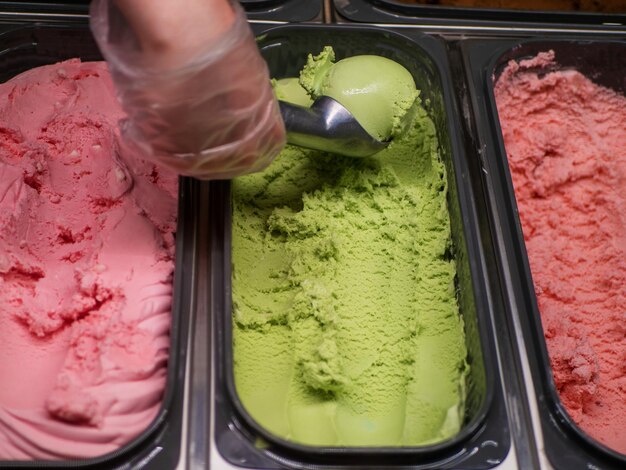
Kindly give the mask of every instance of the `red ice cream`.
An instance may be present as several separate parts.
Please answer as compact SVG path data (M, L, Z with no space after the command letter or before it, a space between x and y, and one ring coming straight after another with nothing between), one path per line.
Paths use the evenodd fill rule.
M165 383L168 354L177 199L177 176L151 164L129 150L121 153L118 142L118 120L123 117L105 64L70 61L30 70L0 86L0 460L85 458L112 452L142 432L157 415Z
M585 432L614 450L626 454L626 97L597 85L576 71L551 72L540 78L534 70L554 62L554 52L547 52L529 60L509 64L496 83L495 91L499 115L520 217L554 377L561 399L572 418Z

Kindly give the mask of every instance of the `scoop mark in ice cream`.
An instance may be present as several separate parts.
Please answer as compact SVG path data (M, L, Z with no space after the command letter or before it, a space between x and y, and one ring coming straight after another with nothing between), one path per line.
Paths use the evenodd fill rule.
M0 300L0 460L89 458L116 450L145 430L160 409L168 357L177 191L177 176L153 165L131 150L122 151L118 144L118 121L123 117L105 64L73 60L27 71L0 86Z
M571 417L585 432L616 451L626 453L626 97L596 84L578 72L571 70L537 74L537 69L555 67L555 53L550 51L519 63L510 62L496 83L495 96L517 203L555 383L562 401Z
M350 446L417 445L438 442L457 434L463 422L467 367L463 324L455 294L455 261L450 259L451 235L446 199L447 181L433 122L419 104L405 134L394 140L387 149L369 159L352 159L288 146L264 172L234 179L232 229L234 373L237 392L250 416L271 433L295 442L318 446ZM291 84L292 94L277 89L287 101L302 99L301 90Z

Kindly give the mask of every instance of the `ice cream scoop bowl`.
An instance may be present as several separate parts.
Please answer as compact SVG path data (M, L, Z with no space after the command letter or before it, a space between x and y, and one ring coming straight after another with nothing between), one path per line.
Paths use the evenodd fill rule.
M379 152L389 145L389 141L380 141L369 134L352 114L346 108L333 98L326 96L321 96L309 107L302 106L284 101L279 101L280 110L287 132L287 141L291 144L311 149L320 150L351 157L367 157Z

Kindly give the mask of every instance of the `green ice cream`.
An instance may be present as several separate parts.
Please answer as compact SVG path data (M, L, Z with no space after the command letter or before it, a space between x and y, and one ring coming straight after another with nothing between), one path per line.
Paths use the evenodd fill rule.
M365 159L348 158L288 146L264 172L234 179L232 237L234 370L237 393L249 414L271 433L298 443L317 446L418 446L443 440L459 432L464 416L464 393L467 368L463 325L455 295L455 263L448 255L451 250L450 224L446 201L447 181L432 120L419 105L407 131L374 157Z
M324 95L335 99L351 112L357 120L369 134L382 141L386 141L401 134L413 116L413 106L419 95L413 78L409 71L397 62L381 56L363 55L346 58L334 63L335 57L332 47L327 47L317 56L309 55L308 61L300 76L300 82L313 98Z
M272 80L272 85L277 99L302 106L310 106L313 101L305 89L299 84L299 78L294 77L275 80L277 79Z

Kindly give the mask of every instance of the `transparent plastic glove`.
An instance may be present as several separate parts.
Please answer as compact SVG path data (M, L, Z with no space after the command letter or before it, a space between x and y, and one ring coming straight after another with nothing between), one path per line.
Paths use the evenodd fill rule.
M91 5L91 29L107 61L121 102L128 118L120 124L126 145L137 145L145 154L182 174L203 179L224 179L264 169L285 145L285 132L277 103L272 92L267 67L258 50L255 40L239 4L227 5L222 1L221 17L215 15L210 4L220 0L199 0L151 2L150 8L165 7L144 22L143 13L137 16L138 3L119 1L119 5L110 0L94 0ZM177 16L172 16L167 8L173 11L177 5Z

